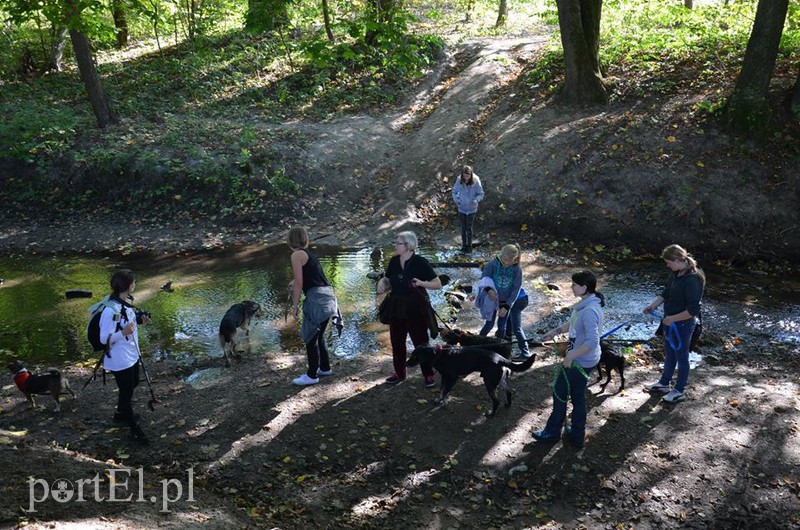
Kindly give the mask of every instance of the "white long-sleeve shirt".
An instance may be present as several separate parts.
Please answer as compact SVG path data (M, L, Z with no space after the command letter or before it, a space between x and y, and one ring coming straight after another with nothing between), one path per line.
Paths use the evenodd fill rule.
M113 302L117 307L118 311L110 307L106 307L103 311L100 318L100 339L105 345L110 334L110 345L109 356L103 356L103 365L106 370L113 371L120 371L129 368L138 362L139 352L137 345L138 341L138 328L135 327L133 333L126 338L121 331L129 322L136 322L136 316L134 310L117 302Z

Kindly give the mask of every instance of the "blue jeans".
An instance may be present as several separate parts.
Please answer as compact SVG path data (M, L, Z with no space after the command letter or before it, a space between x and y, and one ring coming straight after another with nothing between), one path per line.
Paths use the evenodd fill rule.
M473 226L476 213L470 214L459 213L459 217L461 221L461 229L462 247L471 250L473 235Z
M529 298L525 296L522 298L517 299L512 308L505 316L497 319L497 326L496 337L505 341L506 328L510 319L511 328L516 337L522 356L529 356L529 349L524 332L521 325L521 313L529 305ZM487 336L491 330L497 317L497 312L494 312L491 320L487 320L484 325L479 334L483 336Z
M558 365L558 374L553 390L553 410L547 421L545 432L560 436L565 420L567 411L567 401L572 401L571 432L572 439L580 444L584 441L587 410L586 388L588 380L578 368L574 366L564 372L561 365ZM594 368L586 368L582 372L589 374Z
M674 389L680 392L684 392L688 382L689 376L689 352L692 334L696 325L696 319L680 321L674 323L678 331L676 336L670 329L665 329L665 356L664 369L661 377L659 381L662 385L668 385L671 380L677 364L678 374L677 379ZM672 342L677 343L680 336L680 348L676 350L666 337L672 332Z

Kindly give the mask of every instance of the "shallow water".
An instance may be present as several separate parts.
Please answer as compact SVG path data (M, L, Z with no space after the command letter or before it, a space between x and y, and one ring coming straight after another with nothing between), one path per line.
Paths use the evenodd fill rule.
M265 316L252 324L249 338L251 351L302 351L297 324L285 316L288 307L286 285L291 279L288 250L282 246L253 253L235 252L163 258L20 257L0 258L0 346L4 358L16 355L33 365L58 364L93 357L84 334L90 305L107 293L108 279L115 268L122 266L135 270L137 278L136 304L152 313L154 321L140 329L140 341L144 355L186 360L222 356L217 334L220 319L230 305L247 298L261 303ZM709 288L702 310L706 328L732 333L764 333L778 340L800 341L800 305L796 304L798 287L763 275L740 272L708 272ZM338 296L345 324L342 336L331 338L332 354L341 358L380 353L385 346L377 337L388 328L376 323L374 281L367 277L368 272L382 268L389 256L367 249L358 250L322 247L315 249ZM641 309L655 297L669 272L658 262L617 266L600 274L600 289L606 294L605 330L627 323L613 336L624 339L645 339L652 336L658 321L641 314ZM544 268L539 261L525 265L525 287L531 303L524 313L523 327L529 338L567 318L561 311L574 301L569 290L571 273L582 267ZM431 292L434 308L447 321L453 313L443 294L457 284L475 284L481 275L478 268L437 267L437 272L451 276L451 283L443 291ZM476 310L467 308L458 313L458 327L477 331L482 324ZM466 259L449 251L422 249L420 253L436 263ZM65 299L67 289L90 289L93 298ZM160 291L160 285L172 280L174 292ZM476 263L489 256L471 255Z

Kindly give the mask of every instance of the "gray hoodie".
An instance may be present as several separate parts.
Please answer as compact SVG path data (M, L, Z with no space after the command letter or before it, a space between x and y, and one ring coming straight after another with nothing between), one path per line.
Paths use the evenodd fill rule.
M462 181L460 177L457 177L456 182L452 190L452 197L458 208L459 213L468 214L473 214L477 212L477 204L484 198L484 191L480 180L478 176L473 174L473 185L465 185Z
M582 300L572 307L569 325L569 344L568 351L579 348L584 344L590 345L589 352L575 359L575 363L583 368L591 368L597 365L601 356L601 351L599 342L600 336L600 331L603 327L603 314L599 298L594 295Z

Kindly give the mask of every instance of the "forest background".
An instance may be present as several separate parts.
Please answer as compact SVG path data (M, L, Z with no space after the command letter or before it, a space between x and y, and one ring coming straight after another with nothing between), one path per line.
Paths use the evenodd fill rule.
M575 250L613 249L622 256L653 251L674 240L728 263L793 261L798 255L797 210L800 7L789 0L680 2L520 1L421 1L181 0L47 1L1 0L4 45L0 51L0 147L0 192L5 245L27 247L32 240L58 251L62 227L105 225L111 232L145 228L152 233L214 230L227 242L269 239L295 221L334 230L341 244L364 244L373 234L415 225L419 230L448 231L452 216L447 196L456 168L470 162L487 180L484 227L543 242L560 239ZM466 99L459 96L459 82L489 42L503 42L509 53L488 57L476 75L495 75ZM329 208L329 197L339 197L342 211ZM457 110L439 108L453 101Z

